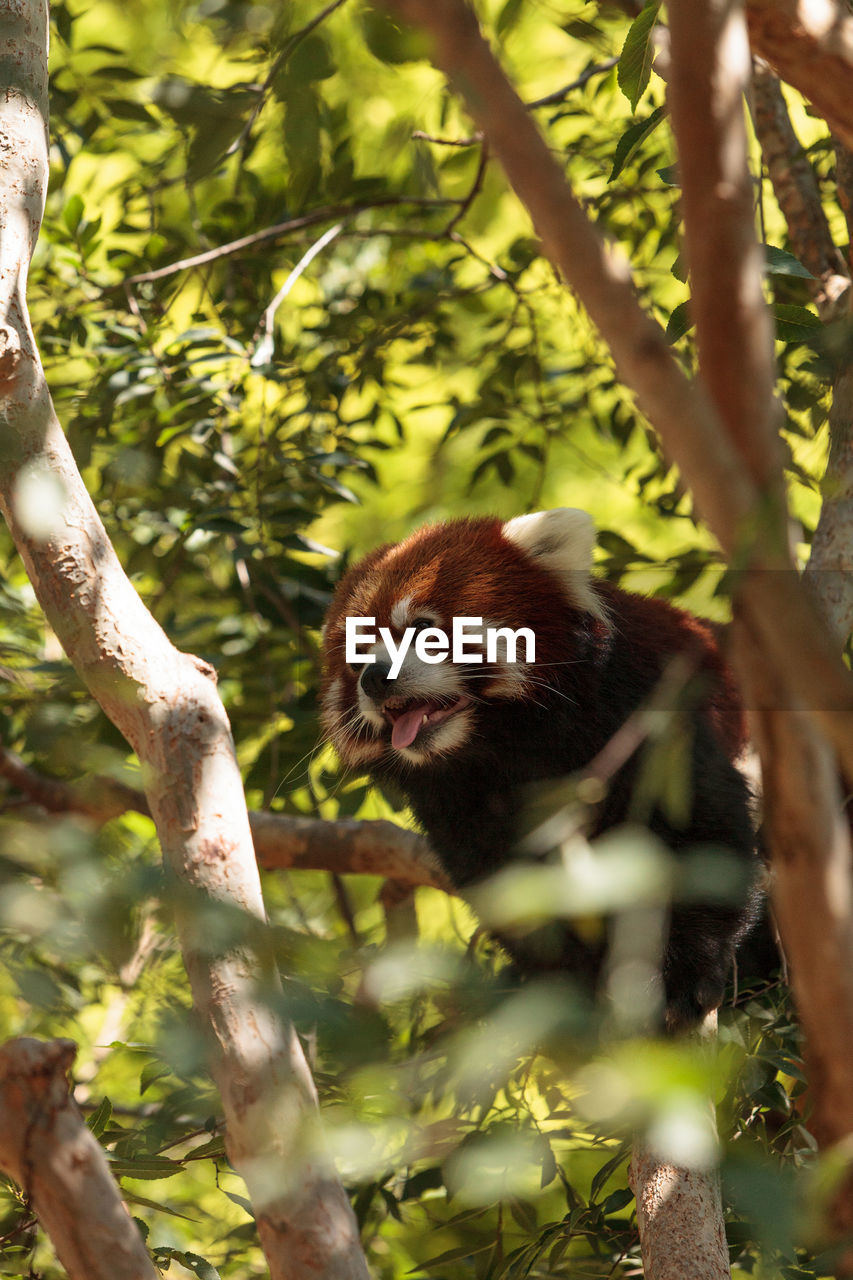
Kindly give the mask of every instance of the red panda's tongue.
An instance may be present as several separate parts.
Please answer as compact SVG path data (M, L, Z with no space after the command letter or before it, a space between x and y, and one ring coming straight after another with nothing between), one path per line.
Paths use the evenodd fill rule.
M394 719L392 727L392 746L398 750L410 746L416 738L425 715L429 714L430 704L424 703L404 711Z

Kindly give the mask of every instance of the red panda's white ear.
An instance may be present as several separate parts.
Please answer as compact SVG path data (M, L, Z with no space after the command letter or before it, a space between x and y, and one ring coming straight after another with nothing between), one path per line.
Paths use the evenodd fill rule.
M516 517L505 523L502 530L504 536L559 579L572 603L578 607L599 617L605 616L602 604L590 581L595 535L594 524L587 513L579 509L558 508Z

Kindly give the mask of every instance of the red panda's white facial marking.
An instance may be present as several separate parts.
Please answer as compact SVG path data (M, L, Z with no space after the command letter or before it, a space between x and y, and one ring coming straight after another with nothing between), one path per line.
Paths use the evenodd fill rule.
M412 601L411 596L406 596L393 605L391 611L391 625L403 631L411 623L410 612ZM437 619L431 616L431 620L437 622Z

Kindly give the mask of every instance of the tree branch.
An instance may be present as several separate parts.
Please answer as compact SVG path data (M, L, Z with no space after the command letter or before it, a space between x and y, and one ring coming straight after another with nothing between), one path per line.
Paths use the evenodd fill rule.
M77 1049L68 1039L45 1042L22 1037L0 1046L0 1170L23 1188L71 1280L157 1280L157 1271L147 1253L138 1230L121 1199L103 1151L70 1096L67 1077Z
M29 767L14 753L0 745L0 774L26 797L50 813L77 813L91 818L101 825L129 811L137 811L150 817L150 810L143 792L104 776L97 776L81 782L70 783L41 774Z
M578 77L561 88L535 100L528 101L526 105L529 110L541 108L562 103L569 94L577 89L584 87L591 79L608 73L619 61L618 56L613 56L600 63L588 67Z
M750 43L754 52L768 61L782 79L802 93L848 147L853 147L853 112L851 108L850 84L853 71L853 17L845 5L834 0L748 0L746 7Z
M762 59L754 60L750 100L755 131L776 199L785 219L793 253L816 279L811 291L822 318L828 320L843 312L850 286L849 275L842 256L833 242L814 171L793 129L778 78Z
M736 588L738 660L743 687L755 706L768 773L775 850L793 876L811 874L816 909L792 936L798 950L806 935L814 953L801 998L837 954L845 974L830 988L842 997L833 1019L842 1040L853 1041L853 953L850 949L850 844L841 822L833 760L814 726L830 734L848 775L852 763L850 679L833 652L833 645L791 563L778 437L778 411L774 401L771 331L760 285L760 258L754 235L741 96L750 72L743 12L736 0L671 0L674 125L681 152L688 237L703 375L715 393L716 405L681 373L657 328L641 310L632 291L627 268L607 252L488 49L471 14L459 0L385 0L390 8L431 33L435 59L466 99L470 113L504 165L510 183L526 205L549 254L583 302L611 348L621 377L632 387L696 498L697 506L731 560L749 567ZM853 1099L853 1065L846 1050L839 1059L838 1034L817 1030L816 1058ZM802 844L783 842L785 784ZM798 907L793 882L782 887L787 921ZM837 1117L835 1135L851 1133L847 1107ZM833 688L845 713L836 716L827 697ZM804 679L803 666L812 664L817 649L821 656ZM820 935L828 929L833 937L827 949ZM803 819L819 818L811 833Z
M423 836L385 820L323 819L250 810L249 819L258 864L268 870L318 870L341 874L366 874L380 876L408 888L431 886L449 893L454 892ZM73 783L46 777L23 763L15 754L0 745L0 774L27 798L50 813L79 813L101 825L131 810L151 816L145 794L101 775Z
M829 452L822 487L822 501L819 519L814 532L806 574L822 610L842 647L853 630L853 363L842 357L842 365L834 377L829 415Z
M729 432L751 474L764 489L768 478L781 489L782 475L774 397L774 363L769 314L762 297L760 256L754 229L743 102L750 80L750 63L741 0L669 0L672 47L671 102L684 188L685 232L701 374L713 391ZM734 629L736 667L753 716L762 767L765 826L773 871L773 902L783 944L791 963L798 1008L806 1036L822 1144L828 1146L853 1133L853 1062L843 1045L853 1042L853 913L850 893L839 895L839 884L849 882L853 868L849 832L841 808L834 755L808 716L786 704L784 684L766 661L766 646L751 617L737 613ZM772 105L770 86L758 84L757 101L774 108L772 122L777 131L785 128L778 102ZM831 258L828 230L808 246L813 263ZM789 200L796 189L802 211L814 199L801 172L798 187L785 186ZM848 1185L845 1204L837 1201L835 1230L853 1220Z
M849 313L851 300L849 272L842 256L832 240L815 175L792 126L778 79L764 62L757 59L753 67L752 108L755 130L794 253L815 278L810 290L825 323L840 319ZM842 352L834 375L829 423L830 448L823 485L823 502L811 549L807 573L813 592L841 645L853 631L853 374L849 361ZM844 203L846 166L849 153L841 143L837 143L839 197Z
M454 892L423 836L384 820L341 819L334 821L252 811L250 819L259 864L267 870L290 868L302 870L324 870L339 874L365 874L378 875L407 887L431 886L449 893Z
M671 58L668 93L682 179L686 256L691 278L691 307L696 329L700 368L729 436L763 499L771 505L772 537L784 539L786 517L779 428L782 419L774 394L775 372L772 321L762 292L762 254L754 232L753 191L748 165L743 96L750 82L751 64L742 6L735 0L709 0L691 5L675 0L669 5Z
M750 79L751 65L743 10L739 0L669 0L670 58L667 88L681 171L685 253L690 274L692 314L695 322L700 371L725 427L767 511L765 536L778 545L785 543L786 509L779 430L781 415L774 394L775 370L772 323L762 290L763 255L755 235L743 96ZM656 1159L641 1147L635 1154L636 1192L644 1262L656 1280L689 1274L725 1280L730 1273L717 1169L678 1169ZM716 1035L716 1015L705 1030ZM741 689L751 690L741 670Z
M849 1052L853 1034L853 860L848 820L842 803L835 757L807 714L775 709L780 699L773 686L776 679L745 629L735 634L739 668L751 668L752 687L764 687L763 706L752 715L752 731L762 762L766 841L772 852L771 890L775 916L790 965L790 975L798 1011L806 1039L806 1055L814 1109L809 1126L822 1148L848 1148L853 1130L853 1061ZM850 1239L853 1228L853 1171L845 1156L846 1172L832 1191L828 1224L833 1236ZM853 1251L848 1249L836 1276L853 1276Z
M175 650L141 602L123 572L77 470L48 394L25 304L27 267L40 227L47 170L47 6L44 0L0 0L8 80L0 97L0 227L0 380L4 433L0 473L0 504L43 610L79 674L138 755L167 867L196 899L228 902L253 921L264 920L263 902L229 725L208 666ZM294 1029L280 1021L258 983L262 974L269 990L269 961L244 947L217 954L185 895L177 922L195 1005L216 1046L212 1067L226 1113L228 1157L246 1180L256 1209L259 1233L274 1279L363 1280L367 1274L353 1213L320 1138L316 1092ZM26 496L34 481L43 487L37 507Z

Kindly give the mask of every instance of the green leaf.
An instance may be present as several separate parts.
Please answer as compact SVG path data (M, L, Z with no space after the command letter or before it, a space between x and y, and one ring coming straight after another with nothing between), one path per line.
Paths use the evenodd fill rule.
M524 0L506 0L496 20L495 30L498 37L502 37L516 24L523 7Z
M764 244L764 249L767 273L771 275L793 277L812 280L816 278L798 259L788 252L775 246Z
M438 1166L432 1166L419 1171L406 1179L401 1196L402 1200L418 1198L428 1191L443 1187L444 1183L442 1169Z
M194 1220L191 1215L180 1212L167 1204L147 1197L143 1197L126 1186L123 1186L121 1194L124 1201L130 1204L144 1208L148 1208L189 1222Z
M608 178L608 182L612 182L618 175L645 138L659 125L666 115L666 106L660 105L648 117L631 125L622 135L616 145L611 172Z
M31 1246L21 1246L4 1244L3 1256L0 1260L0 1274L6 1274L16 1277L21 1277L32 1273L30 1266L26 1265L26 1260L31 1254Z
M327 79L334 75L337 70L326 41L321 35L314 33L302 40L291 55L286 64L291 83L298 84Z
M776 324L776 338L782 341L801 341L809 339L815 336L815 331L822 329L822 324L817 315L806 307L792 304L776 303L773 308Z
M158 1080L167 1076L170 1074L170 1068L165 1064L156 1060L152 1060L145 1064L140 1075L140 1094L144 1094L151 1085Z
M625 563L631 563L637 561L648 561L648 557L643 554L630 542L620 534L612 530L606 529L601 529L598 534L597 541L599 546L613 556L617 557Z
M196 1161L204 1159L219 1159L225 1155L225 1148L224 1137L220 1135L216 1135L207 1142L193 1148L191 1152L185 1157L188 1160Z
M162 1251L198 1276L202 1280L221 1280L219 1271L200 1256L194 1253L170 1249Z
M144 1180L157 1180L171 1177L183 1172L183 1163L159 1156L142 1154L131 1158L127 1157L113 1158L110 1162L110 1169L115 1177L127 1177Z
M657 17L660 0L649 0L629 29L617 65L617 83L634 110L648 85L654 52L651 36Z
M626 1188L622 1188L614 1191L606 1198L602 1205L602 1210L605 1215L613 1214L618 1212L629 1204L634 1198L633 1192Z
M593 23L581 18L575 18L563 24L562 29L569 36L586 44L593 44L602 40L602 30Z
M112 1106L108 1097L104 1096L101 1103L98 1106L89 1116L87 1120L87 1124L94 1136L100 1138L104 1132L112 1116Z
M522 1231L530 1235L536 1232L538 1225L536 1209L529 1201L515 1198L510 1198L509 1203L510 1213Z
M234 1192L223 1189L226 1197L245 1211L250 1217L254 1218L254 1209L250 1200Z
M463 1246L454 1248L432 1257L420 1263L406 1274L412 1274L417 1271L422 1271L432 1267L466 1259L490 1250L493 1246L494 1241L490 1239L484 1242L477 1242L471 1239Z
M89 74L122 82L127 82L136 81L142 78L141 74L132 68L121 65L103 65L92 70Z
M382 10L370 9L362 16L362 24L367 45L373 55L381 61L393 65L427 58L430 53L430 42L427 36L419 30L403 26Z
M616 1154L609 1159L601 1166L592 1179L590 1195L590 1199L594 1200L601 1191L606 1183L621 1163L625 1162L628 1152L627 1145L623 1145Z
M65 204L62 215L64 224L73 237L76 233L83 216L84 208L84 203L82 197L78 194L74 194Z
M666 326L666 335L670 343L674 343L692 328L693 323L690 313L690 305L688 300L678 305L672 312Z

